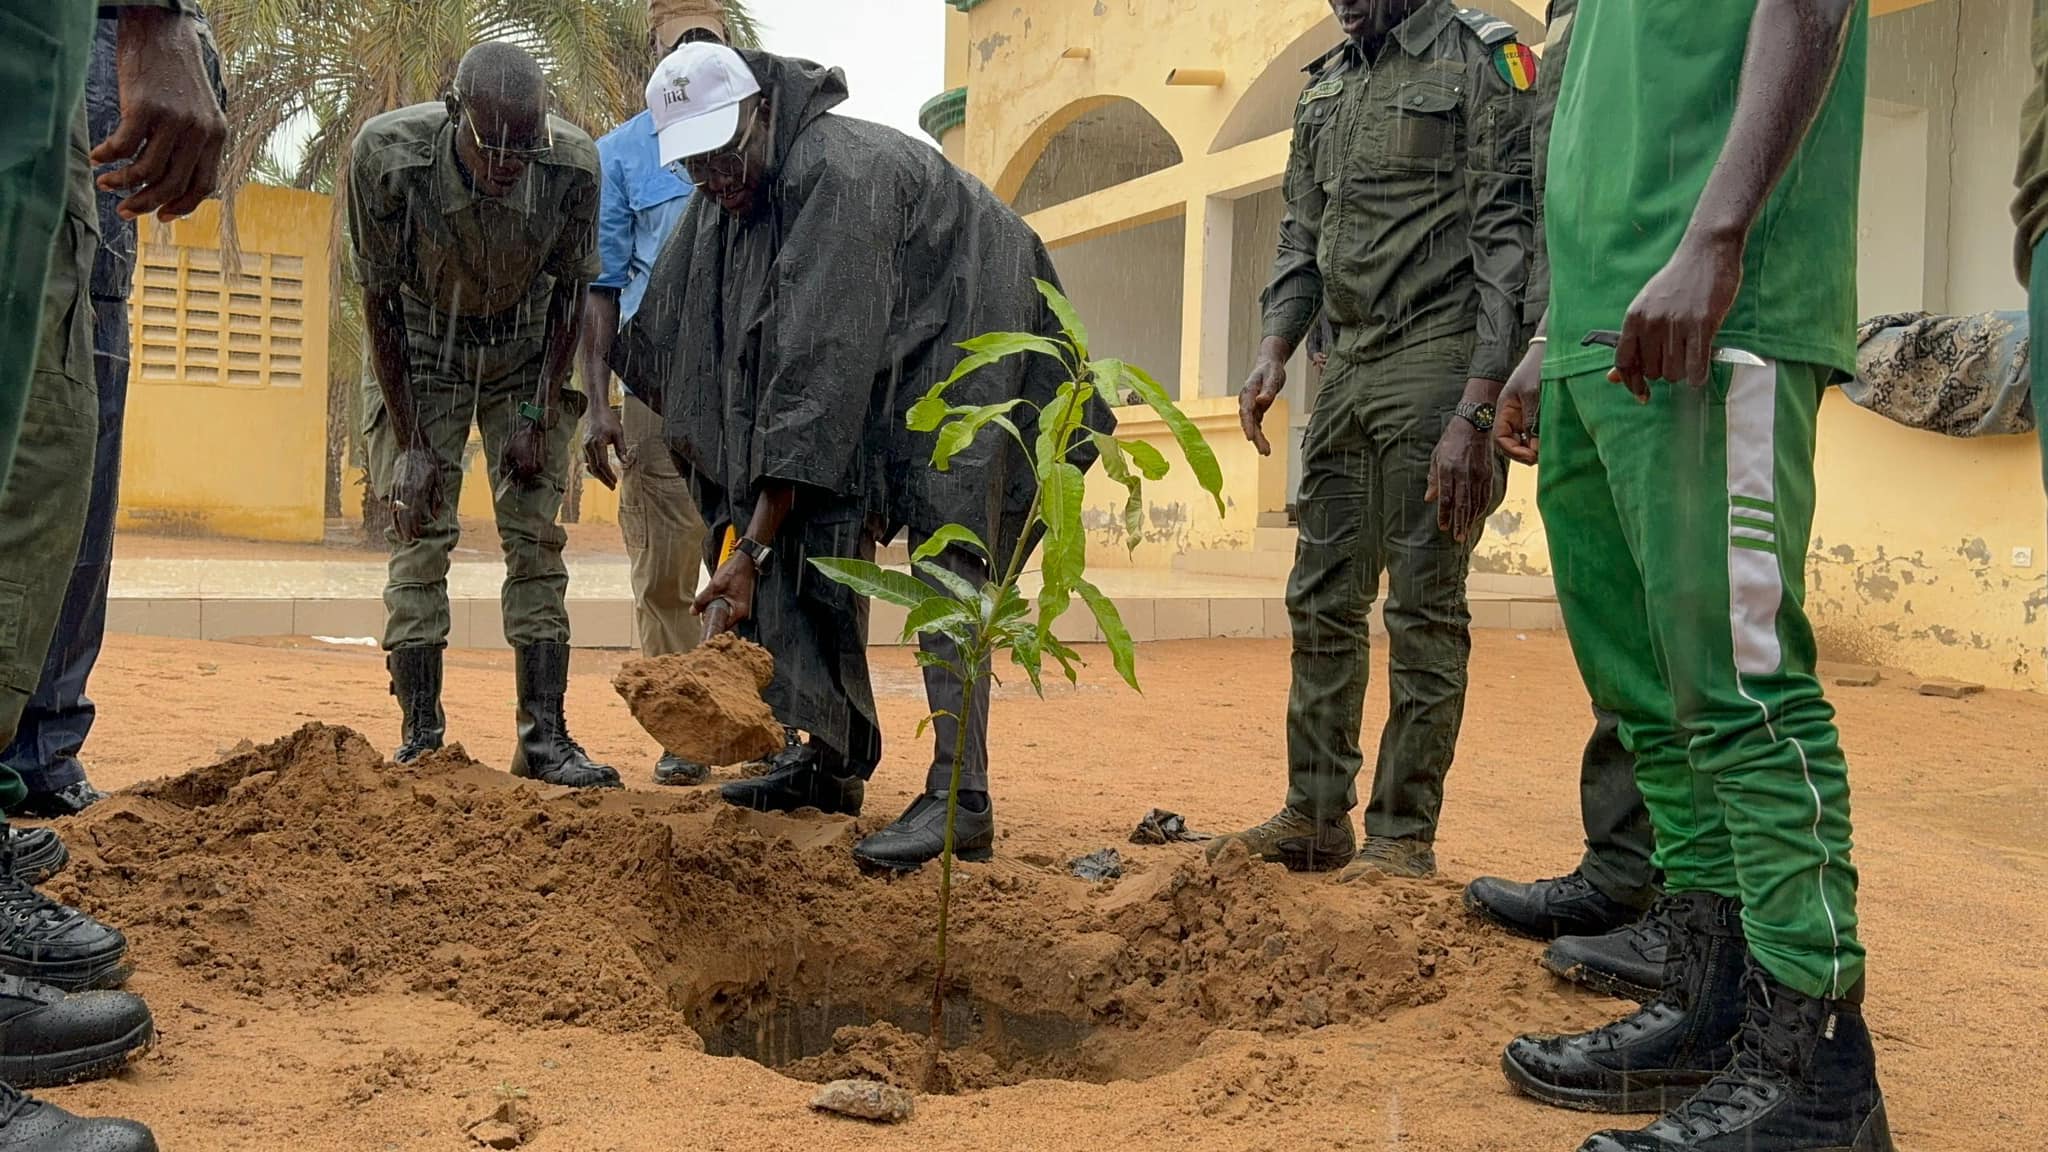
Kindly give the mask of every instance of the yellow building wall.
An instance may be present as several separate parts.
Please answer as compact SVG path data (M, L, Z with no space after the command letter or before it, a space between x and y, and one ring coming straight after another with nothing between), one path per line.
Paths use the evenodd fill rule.
M218 201L170 226L144 223L139 240L137 278L131 302L132 362L124 435L120 520L122 528L307 542L323 538L331 207L325 195L252 185L238 194L237 219L243 258L238 270L221 267Z

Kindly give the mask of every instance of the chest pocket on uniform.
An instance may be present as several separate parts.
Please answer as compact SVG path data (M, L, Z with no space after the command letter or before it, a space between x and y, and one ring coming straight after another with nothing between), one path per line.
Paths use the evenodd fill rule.
M1338 151L1338 110L1342 99L1334 92L1327 96L1318 97L1302 107L1298 113L1302 143L1312 159L1312 173L1315 185L1325 185L1336 175Z
M1459 150L1459 122L1460 92L1456 87L1436 81L1420 80L1402 84L1385 107L1388 119L1386 159L1390 167L1411 170L1449 171L1455 168Z

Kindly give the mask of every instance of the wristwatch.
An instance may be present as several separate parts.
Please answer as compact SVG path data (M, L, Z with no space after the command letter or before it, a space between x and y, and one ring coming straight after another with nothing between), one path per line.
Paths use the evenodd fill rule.
M752 563L757 572L765 570L773 555L772 549L767 545L748 537L743 536L736 543L734 547L736 553L747 557Z
M1496 408L1492 403L1476 402L1461 402L1455 410L1455 415L1467 421L1480 431L1487 432L1493 429L1496 417Z
M530 401L522 401L517 408L519 417L532 423L544 430L551 430L555 427L556 419L555 412L550 408L545 408Z

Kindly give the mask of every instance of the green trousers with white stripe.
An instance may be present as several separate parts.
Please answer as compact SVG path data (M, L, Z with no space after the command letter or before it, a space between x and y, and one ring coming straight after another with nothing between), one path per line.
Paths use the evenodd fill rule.
M1815 641L1803 609L1805 559L1813 514L1816 415L1828 370L1810 365L1718 366L1709 389L1657 383L1646 405L1599 372L1547 383L1543 404L1539 504L1548 534L1558 593L1573 651L1596 705L1617 713L1655 829L1656 859L1670 892L1705 891L1740 899L1750 951L1779 981L1814 996L1843 996L1862 978L1863 952L1857 938L1847 769L1830 707L1815 674Z

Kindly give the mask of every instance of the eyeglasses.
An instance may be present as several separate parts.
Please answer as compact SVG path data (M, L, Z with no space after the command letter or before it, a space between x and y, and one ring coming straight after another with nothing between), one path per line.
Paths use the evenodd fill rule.
M543 115L546 137L544 142L538 146L517 147L493 146L485 143L471 118L466 115L466 111L458 102L457 111L469 131L475 146L487 161L498 164L531 162L549 155L554 145L552 119Z
M715 151L683 159L682 164L692 184L705 185L715 180L727 184L739 182L745 177L747 159L745 153L759 119L758 103L750 115L747 126L735 143Z

